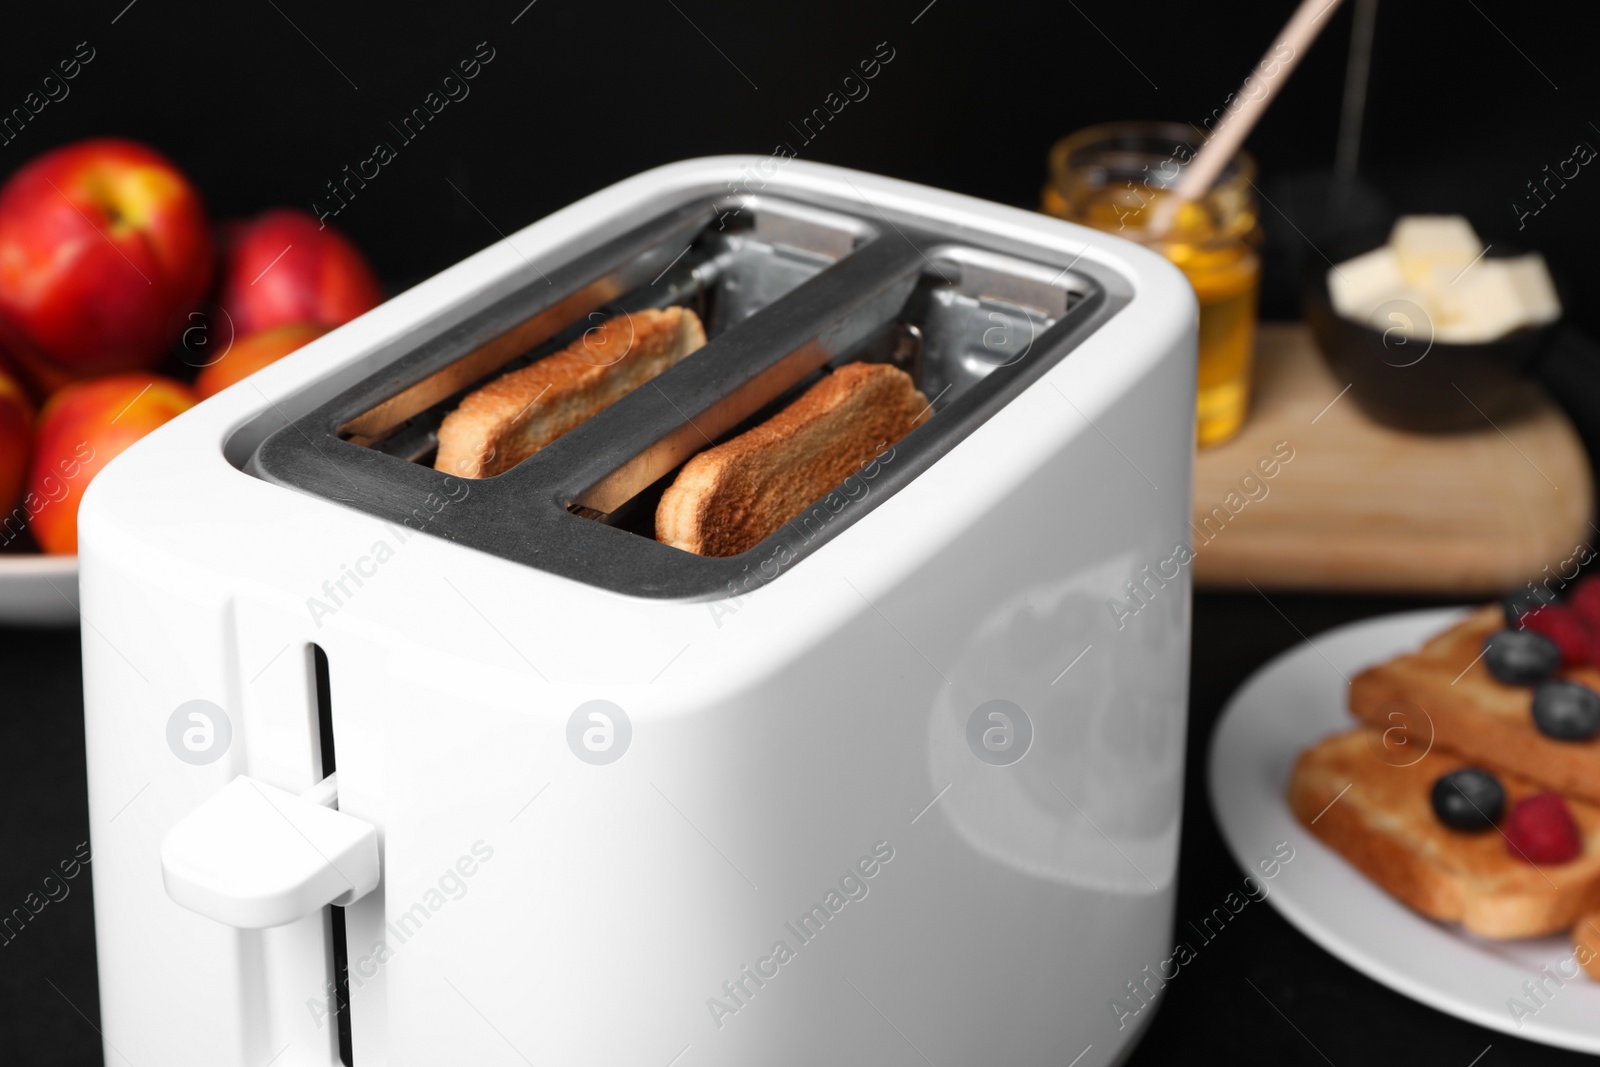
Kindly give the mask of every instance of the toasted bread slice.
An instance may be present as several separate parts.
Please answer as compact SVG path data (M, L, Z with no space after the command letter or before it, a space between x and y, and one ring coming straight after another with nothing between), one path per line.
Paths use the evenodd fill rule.
M1567 864L1534 866L1514 854L1501 832L1464 833L1451 830L1434 815L1430 793L1437 778L1469 764L1435 748L1408 766L1397 766L1384 759L1381 732L1359 728L1327 738L1302 753L1293 771L1288 796L1290 807L1303 825L1381 887L1427 917L1459 923L1475 935L1499 939L1543 936L1571 929L1581 916L1600 907L1600 807L1567 798L1583 839L1583 852ZM1508 808L1542 787L1516 775L1500 773Z
M657 540L700 555L729 556L748 550L801 513L928 417L930 406L906 372L886 364L853 363L837 369L772 418L745 433L693 457L662 496L656 515Z
M1431 727L1433 744L1479 762L1516 773L1559 792L1600 804L1600 738L1583 741L1559 741L1541 733L1531 719L1532 687L1507 685L1494 678L1480 658L1486 638L1505 626L1500 607L1490 605L1426 642L1420 650L1361 672L1350 682L1349 706L1356 717L1376 727L1390 728L1399 722L1390 715L1422 709ZM1600 672L1586 666L1563 670L1562 676L1600 690ZM1429 725L1407 722L1407 731L1427 738Z
M1592 979L1600 980L1600 910L1580 917L1573 931L1574 959Z
M671 307L639 311L617 316L588 331L564 349L500 377L465 397L439 428L435 469L462 477L483 479L506 471L704 345L706 340L701 321L691 309Z

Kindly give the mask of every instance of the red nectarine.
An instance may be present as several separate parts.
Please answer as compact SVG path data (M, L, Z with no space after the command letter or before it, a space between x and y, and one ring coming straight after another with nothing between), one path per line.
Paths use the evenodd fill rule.
M203 368L195 383L196 391L201 399L214 395L327 332L322 325L299 323L274 327L238 339L220 360Z
M337 231L322 226L311 214L291 209L275 209L246 222L233 224L224 230L224 272L220 303L232 318L235 330L241 336L276 326L297 323L317 323L332 329L371 309L383 300L374 272L358 249Z
M40 413L28 490L24 503L30 515L35 538L46 553L69 554L77 552L77 512L85 487L104 465L140 438L197 402L190 388L171 379L144 373L133 373L74 383L49 398Z
M18 170L0 191L0 319L17 354L43 359L75 378L150 366L162 357L177 316L205 293L214 266L210 231L199 196L187 180L168 160L146 146L123 140L97 138L47 152Z

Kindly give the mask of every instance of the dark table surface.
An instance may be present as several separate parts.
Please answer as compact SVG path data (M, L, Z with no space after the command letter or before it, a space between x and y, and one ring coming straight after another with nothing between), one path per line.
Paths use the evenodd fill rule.
M1466 1067L1489 1048L1477 1067L1511 1064L1577 1064L1588 1057L1535 1045L1454 1019L1395 993L1323 952L1270 908L1248 908L1166 987L1152 1027L1130 1061L1131 1065L1190 1064L1201 1050L1239 1064L1319 1063L1426 1063ZM44 876L87 838L78 632L0 629L0 676L8 681L0 728L0 812L4 812L0 900L6 913L38 888ZM1355 619L1439 603L1413 599L1273 594L1275 609L1255 593L1199 595L1195 603L1186 793L1176 922L1203 913L1238 885L1241 874L1224 846L1206 798L1204 771L1210 738L1227 698L1252 670L1301 640L1284 616L1308 636ZM91 873L71 881L68 896L46 905L0 952L0 1063L36 1066L101 1064L91 893Z

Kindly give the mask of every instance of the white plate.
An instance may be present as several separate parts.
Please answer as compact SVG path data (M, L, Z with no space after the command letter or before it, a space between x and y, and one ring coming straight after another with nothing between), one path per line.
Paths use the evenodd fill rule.
M0 625L25 626L64 626L78 624L78 563L76 555L19 554L0 556Z
M1548 978L1537 1002L1522 987L1544 967L1572 969L1572 943L1564 936L1513 942L1488 942L1418 915L1381 890L1298 824L1284 799L1289 774L1298 752L1323 736L1351 728L1356 722L1347 710L1345 676L1414 648L1461 616L1462 608L1391 615L1332 630L1282 655L1256 672L1234 695L1219 724L1210 752L1209 783L1213 809L1234 858L1250 872L1280 842L1289 841L1296 854L1269 885L1268 899L1294 925L1329 952L1378 981L1429 1006L1477 1024L1531 1041L1600 1054L1600 984L1581 975L1559 986ZM1514 998L1537 1013L1516 1020L1507 1002Z

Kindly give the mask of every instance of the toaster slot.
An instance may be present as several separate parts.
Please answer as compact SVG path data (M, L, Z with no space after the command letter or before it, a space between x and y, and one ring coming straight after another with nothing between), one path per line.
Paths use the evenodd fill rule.
M1042 338L1093 291L1085 277L1011 257L959 246L947 246L929 253L934 265L903 310L898 323L915 330L922 340L921 360L915 376L919 387L935 404L936 413L959 401L969 390L997 370L1029 359Z
M894 364L907 372L933 407L932 430L918 433L939 435L944 413L993 373L1028 359L1038 341L1093 291L1085 279L1015 258L951 244L930 250L901 302L880 301L864 306L837 326L857 339L808 372L768 383L725 417L714 404L705 415L684 419L681 426L567 504L571 513L653 539L655 507L686 461L698 452L738 436L781 411L833 369L856 361ZM661 390L672 393L676 380L663 375ZM681 411L694 410L690 401L671 404Z
M789 190L781 197L737 200L708 189L544 272L532 265L450 321L426 331L376 372L264 438L246 465L251 474L515 562L612 591L639 597L709 599L737 593L761 560L782 559L785 572L925 470L1127 305L1132 290L1109 268L1011 236L985 234L896 211ZM654 514L661 495L690 457L775 415L832 368L857 360L893 363L908 372L930 402L934 416L894 445L893 460L877 464L870 495L811 524L817 505L741 557L701 557L654 541ZM477 384L557 349L593 323L588 316L670 305L691 307L707 326L708 344L501 474L469 482L432 469L439 419Z
M650 308L684 306L699 315L709 340L764 309L849 252L871 232L859 221L778 200L752 198L714 204L695 228L671 227L642 235L622 262L566 297L531 313L499 334L470 347L404 390L379 400L340 426L340 437L408 461L431 466L436 452L438 426L467 394L494 379L557 352L605 319ZM529 298L542 296L535 287Z

